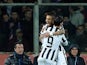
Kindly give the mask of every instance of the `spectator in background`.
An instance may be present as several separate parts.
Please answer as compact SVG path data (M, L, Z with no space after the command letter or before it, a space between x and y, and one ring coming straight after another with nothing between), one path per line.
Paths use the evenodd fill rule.
M0 36L2 36L1 40L0 38L1 41L0 42L2 45L0 45L3 50L1 51L7 51L7 48L8 44L7 46L8 42L9 38L8 40L9 36L9 16L6 12L4 15L3 13L1 20L1 25L0 23L1 27L0 31L1 30Z
M79 25L77 28L77 30L75 40L77 44L78 42L78 44L81 48L82 51L87 51L86 49L87 47L87 36L86 31L86 27L82 25Z
M79 9L82 14L83 14L84 18L84 22L86 22L87 20L87 15L86 8L83 6L78 6Z
M9 26L10 32L9 37L9 41L8 45L10 45L8 46L13 45L14 41L14 39L16 36L16 31L17 29L21 29L22 26L19 19L18 13L15 11L14 10L11 14L10 22ZM13 51L11 49L8 51ZM11 47L11 48L12 48L13 47Z
M27 41L28 39L27 50L32 52L33 50L33 24L32 11L30 10L28 10L24 12L26 13L23 15L25 15L22 22L22 26L24 37L24 39L25 37Z
M32 65L32 64L28 56L24 54L24 45L22 43L18 42L14 45L14 53L6 59L5 64L3 65Z
M82 25L84 22L84 17L82 13L80 11L78 7L72 6L73 7L69 7L70 17L70 19L71 23L77 27L78 25Z
M14 37L13 38L10 42L10 44L8 44L8 51L14 51L12 49L14 46L14 42L16 42L16 41L24 43L25 49L25 51L27 51L29 46L28 45L28 41L24 38L23 33L21 29L16 29L16 36Z
M68 48L71 44L75 43L74 37L70 37L68 29L64 28L65 30L65 34L66 38L68 41L68 46L64 46L64 47L67 53L68 50Z
M2 25L2 32L6 34L6 38L7 37L9 37L7 35L9 35L9 22L10 24L9 19L9 15L7 13L2 15L2 21L1 19Z
M22 6L21 9L20 13L19 11L20 18L24 18L25 16L25 12L28 10L32 12L32 8L29 6ZM31 17L32 17L32 16L31 15Z
M24 17L25 12L27 9L27 7L26 6L22 6L21 9L20 13L19 14L21 19L25 18Z
M64 28L68 30L69 36L70 37L75 36L76 32L76 28L75 27L71 22L67 16L66 15L63 19L63 22Z
M77 42L80 47L82 51L84 51L86 46L87 46L86 42L87 44L87 35L84 34L84 26L83 25L79 25L77 28L76 33L76 37L75 38L76 44Z
M17 34L16 30L19 29L21 30L23 35L22 38L24 39L21 41L26 43L24 44L26 48L24 49L27 51L33 51L33 20L32 16L33 18L32 14L32 10L29 6L25 6L24 9L24 11L22 12L18 12L21 10L20 7L15 7L17 6L12 7L11 12L9 11L10 14L8 14L7 10L7 6L4 7L1 7L1 13L0 11L1 14L0 15L2 15L0 19L1 23L0 21L0 33L1 33L3 32L5 38L7 38L8 41L8 43L7 44L9 44L4 46L6 46L8 46L8 51L13 51L12 48L14 44L13 43L18 40L17 37L16 32ZM4 43L6 41L3 41L3 35L1 34L0 37L1 42L0 43L2 42L3 44L4 45L5 44L7 43ZM7 50L6 47L5 47L4 48L1 43L0 45L0 51L3 47L4 49ZM19 14L23 14L24 15L20 15L22 18L21 19L22 19L21 21L19 16ZM4 32L5 34L6 32L6 36L7 34L8 36L9 37L5 36ZM2 17L3 15L4 19ZM4 51L3 49L2 51Z
M19 14L20 10L20 7L16 6L2 6L1 8L2 14L7 13L11 18L11 13L14 12L18 12Z
M76 32L76 36L79 36L84 34L84 26L83 25L79 25L77 28Z
M16 29L16 35L9 41L8 46L8 51L13 51L13 49L12 49L14 46L14 42L19 41L17 42L22 42L23 44L23 34L21 30L22 29Z
M78 45L74 44L70 46L69 51L69 55L67 59L68 63L68 65L85 65L84 59L81 57L80 56L80 49Z
M17 29L21 29L21 26L18 14L16 11L14 11L11 13L10 24L10 35L9 40L10 40L15 36L16 30Z

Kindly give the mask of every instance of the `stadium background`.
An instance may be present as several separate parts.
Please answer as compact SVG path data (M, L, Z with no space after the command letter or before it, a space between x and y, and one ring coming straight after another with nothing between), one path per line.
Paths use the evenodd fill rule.
M61 17L65 17L69 18L70 14L69 11L69 7L73 7L71 8L76 9L78 8L80 12L84 17L84 21L82 26L83 26L86 24L87 27L87 11L86 13L87 9L87 4L85 3L57 3L56 1L52 1L48 0L46 3L44 0L41 1L42 0L35 1L37 0L28 0L30 1L24 0L26 1L20 0L13 0L15 1L10 0L4 1L6 0L0 0L0 65L3 65L4 61L8 56L8 55L12 54L9 52L13 52L13 47L12 47L14 42L19 41L20 41L20 39L16 39L18 33L20 32L22 32L23 36L23 43L27 43L25 45L26 48L25 49L26 52L34 52L34 55L33 53L31 54L27 54L30 55L32 58L33 61L33 57L39 53L39 49L40 45L39 40L39 32L41 28L41 27L45 22L45 14L50 11L54 12L56 14L60 15ZM73 37L74 39L73 34L75 34L75 30L73 31L73 29L76 29L77 29L77 27L75 28L71 28L67 26L65 24L66 32L67 30L69 31L70 30L71 31L69 33L72 33L70 37L69 39L68 37L69 43L69 45L75 43L76 43L79 45L82 51L83 52L81 56L85 59L87 65L87 41L86 37L87 38L86 34L79 37L75 37L75 39L74 41ZM13 16L16 16L15 15L15 11L17 15L17 19L15 24L13 19L12 21L12 13L13 11ZM9 26L14 26L9 30L8 30L9 28ZM27 21L27 16L28 17L30 17L29 21ZM68 47L65 47L67 51L68 51ZM6 19L8 22L7 24L5 21ZM14 32L16 33L12 33L12 29ZM28 14L32 16L25 15ZM9 16L8 17L8 18L5 17ZM25 23L26 20L27 22ZM82 28L85 29L84 27ZM79 43L76 42L81 42ZM43 1L43 3L41 2ZM14 19L15 17L13 17ZM9 17L9 21L8 19ZM19 26L21 25L21 27ZM29 36L28 34L29 32ZM52 3L53 2L55 3ZM20 25L19 24L20 22ZM21 28L21 31L20 30ZM72 29L72 30L71 30L70 29Z

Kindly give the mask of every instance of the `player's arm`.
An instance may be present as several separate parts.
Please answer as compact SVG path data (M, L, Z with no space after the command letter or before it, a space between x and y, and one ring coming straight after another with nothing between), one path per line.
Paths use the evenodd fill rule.
M65 30L61 29L63 30L61 30L54 32L53 31L53 35L58 35L65 34Z
M69 45L68 44L68 42L64 34L60 35L62 36L62 40L61 43L65 46Z
M47 31L43 30L46 28L46 24L45 26L44 24L40 32L39 39L41 43L41 40L45 37L44 33Z
M65 30L58 30L60 31L52 32L45 32L44 34L40 34L40 37L39 37L41 41L42 38L51 36L58 35L65 34Z
M65 34L65 30L64 29L60 29L62 30L59 30L55 32L50 32L49 31L48 36L53 36L58 35Z
M39 39L41 43L43 38L44 38L44 34L40 34Z

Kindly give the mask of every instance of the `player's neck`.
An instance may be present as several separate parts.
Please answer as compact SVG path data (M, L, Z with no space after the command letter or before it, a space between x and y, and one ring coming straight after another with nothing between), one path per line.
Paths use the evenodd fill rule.
M54 25L53 24L49 24L46 26L50 27Z

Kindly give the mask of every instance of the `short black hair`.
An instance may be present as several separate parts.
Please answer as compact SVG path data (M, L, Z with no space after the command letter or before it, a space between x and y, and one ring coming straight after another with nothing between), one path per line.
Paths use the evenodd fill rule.
M17 44L22 44L23 46L23 43L19 41L18 41L16 42L15 42L14 47L15 49Z
M63 22L63 18L62 18L59 16L55 19L54 24L54 25L58 26L61 25L59 24Z

